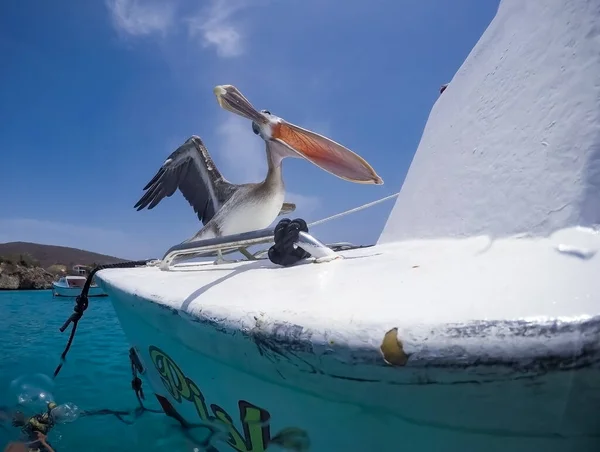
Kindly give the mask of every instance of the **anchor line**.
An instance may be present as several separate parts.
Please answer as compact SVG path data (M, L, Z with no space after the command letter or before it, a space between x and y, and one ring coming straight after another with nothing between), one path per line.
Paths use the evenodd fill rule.
M60 329L61 333L65 331L72 322L73 325L67 343L61 357L61 361L54 372L53 379L56 378L66 361L66 357L70 349L80 321L89 304L88 296L92 280L95 274L102 269L123 268L132 268L145 265L156 260L154 259L139 261L132 261L96 266L89 274L80 295L77 296L74 311ZM107 415L112 415L124 424L131 425L141 416L145 413L158 414L164 414L164 411L146 407L143 402L145 398L142 386L142 381L138 374L142 370L132 346L129 351L132 377L131 386L138 402L138 408L127 410L117 410L107 409L85 410L81 412L80 416L85 417ZM188 423L179 419L180 425L187 437L194 442L198 442L191 434L191 430L199 428L206 429L210 432L209 436L198 444L204 447L210 452L217 452L210 443L220 430L209 424L203 423ZM125 417L133 417L130 421Z
M90 273L87 278L81 293L76 298L74 311L60 329L61 333L65 331L72 322L73 324L69 338L61 356L60 362L54 372L53 379L57 376L66 360L66 357L69 351L76 332L78 324L89 304L88 295L93 278L97 272L103 269L122 268L133 268L139 266L144 266L154 260L135 261L131 261L112 264L100 265L96 266Z
M130 410L115 410L107 409L89 410L83 411L81 416L113 415L120 421L128 425L131 425L146 412L158 414L162 414L163 410L158 410L146 407L143 402L145 398L142 386L142 381L138 375L141 365L136 362L136 358L133 347L129 349L129 354L132 376L131 387L135 394L139 405L137 408ZM131 416L134 418L130 421L124 418L126 416Z
M142 366L135 353L133 347L130 347L129 354L132 377L131 386L136 396L138 403L138 407L128 410L99 409L93 410L83 410L79 416L83 417L111 415L121 422L127 425L133 425L137 419L145 413L158 414L164 415L166 413L162 410L154 409L146 407L143 401L145 397L142 386L142 380L137 373L142 371ZM189 423L182 419L177 419L185 435L193 442L205 448L209 452L210 444L220 431L217 427L204 423ZM209 434L207 438L202 441L199 441L191 435L189 431L197 428L201 428L209 430ZM125 417L130 417L130 420Z
M55 370L53 376L55 380L66 361L66 357L71 347L79 322L83 316L89 305L89 301L88 296L92 281L97 272L104 269L121 268L132 268L145 265L153 260L145 260L143 261L131 261L112 264L100 265L96 266L90 273L87 278L81 293L77 296L73 312L59 330L63 333L72 322L73 325L67 343L61 355L59 364ZM145 407L142 401L144 398L142 387L142 381L138 376L136 363L134 361L133 349L130 349L130 357L132 373L132 380L131 385L136 395L139 405L135 410L112 410L108 409L92 410L82 411L81 416L106 415L113 415L121 421L127 424L133 423L126 420L122 416L134 415L134 420L145 412L163 413L162 411L150 409Z

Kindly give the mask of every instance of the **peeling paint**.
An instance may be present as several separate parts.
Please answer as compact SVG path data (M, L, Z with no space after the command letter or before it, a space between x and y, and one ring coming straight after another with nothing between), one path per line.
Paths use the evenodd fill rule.
M391 365L398 366L404 366L408 360L408 355L404 352L402 343L398 338L398 328L393 328L384 335L380 348L385 362Z

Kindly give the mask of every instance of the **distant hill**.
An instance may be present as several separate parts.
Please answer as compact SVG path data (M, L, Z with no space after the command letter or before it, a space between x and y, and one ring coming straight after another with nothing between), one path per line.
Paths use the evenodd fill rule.
M45 269L55 264L60 264L68 266L79 264L83 265L100 264L109 264L121 262L125 262L127 260L115 257L87 251L75 248L40 244L27 242L9 242L0 244L0 257L15 257L28 255L40 264L37 264Z

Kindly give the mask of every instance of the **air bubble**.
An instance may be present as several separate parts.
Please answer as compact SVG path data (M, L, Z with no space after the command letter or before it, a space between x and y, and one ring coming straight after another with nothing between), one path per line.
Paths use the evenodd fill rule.
M74 421L78 419L80 415L80 410L74 403L68 402L58 406L51 411L51 415L56 423L69 423Z
M17 378L11 382L10 391L16 399L17 404L26 409L35 411L46 410L48 403L54 401L54 397L52 393L54 385L52 380L44 374L38 373L39 374L25 375Z

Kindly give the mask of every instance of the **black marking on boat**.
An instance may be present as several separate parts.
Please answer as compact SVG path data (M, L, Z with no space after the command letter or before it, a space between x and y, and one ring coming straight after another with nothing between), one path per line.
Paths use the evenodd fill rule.
M598 317L594 317L577 323L554 320L543 324L522 320L475 321L468 324L458 324L446 327L444 334L451 338L465 338L488 337L492 336L500 338L511 337L525 337L529 338L546 337L550 337L568 333L587 334L600 334L600 322Z
M302 358L296 353L301 352L314 354L311 339L312 333L305 330L302 326L285 322L281 323L269 324L269 331L265 331L267 325L260 319L255 317L256 325L244 334L255 344L260 354L274 363L284 360L296 366L301 370L306 366L309 373L322 374L323 372L309 362Z
M227 319L225 318L220 318L218 319L206 317L204 316L202 317L194 315L188 315L189 318L195 323L208 326L220 333L231 335L235 335L236 331L235 330L231 330L227 328L223 325Z

